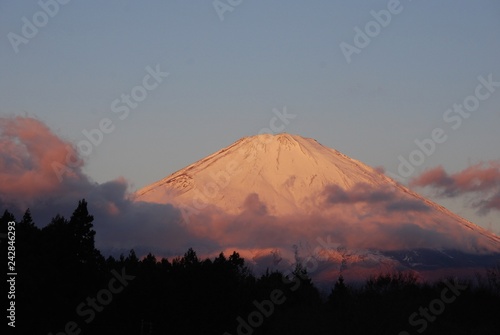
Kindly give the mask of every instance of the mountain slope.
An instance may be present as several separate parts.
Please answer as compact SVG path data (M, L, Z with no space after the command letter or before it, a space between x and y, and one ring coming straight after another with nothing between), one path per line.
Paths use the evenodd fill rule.
M170 203L182 209L186 220L194 219L195 223L188 226L200 236L210 236L212 242L222 248L237 250L246 249L255 259L281 250L290 257L291 245L301 245L314 250L313 254L325 260L329 260L341 267L345 264L342 254L350 254L351 263L385 263L392 267L397 263L405 269L418 262L405 261L410 250L431 250L430 254L442 257L444 250L456 250L460 253L486 254L500 252L500 238L401 185L378 171L333 149L325 147L313 139L287 134L270 135L265 134L244 138L136 192L136 201L159 203ZM318 238L332 237L333 244L319 251L312 247Z
M313 210L307 202L310 195L323 190L326 185L337 185L344 189L348 189L358 183L366 183L370 185L378 185L386 183L396 184L372 168L337 151L323 146L313 139L287 134L263 135L242 138L233 144L158 181L138 191L138 199L142 201L165 203L173 200L177 203L187 203L192 202L195 207L201 203L206 202L221 208L229 213L238 213L242 207L249 190L259 194L260 200L267 204L270 214L285 214Z

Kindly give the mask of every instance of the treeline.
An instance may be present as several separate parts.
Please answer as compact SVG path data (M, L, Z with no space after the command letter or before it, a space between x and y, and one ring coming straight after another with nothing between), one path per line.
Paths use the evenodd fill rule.
M488 270L487 275L474 282L449 279L434 283L420 283L412 273L383 274L369 279L361 286L349 286L340 276L327 296L322 296L300 263L290 275L271 271L257 277L251 272L237 252L227 256L222 253L214 259L200 259L191 248L182 257L160 260L150 253L140 260L132 249L127 256L105 258L94 246L93 216L89 214L86 201L81 200L69 220L57 214L48 225L41 229L36 226L28 209L19 222L6 210L0 220L3 228L10 221L16 221L16 332L23 334L249 334L421 334L496 334L500 328L500 267Z

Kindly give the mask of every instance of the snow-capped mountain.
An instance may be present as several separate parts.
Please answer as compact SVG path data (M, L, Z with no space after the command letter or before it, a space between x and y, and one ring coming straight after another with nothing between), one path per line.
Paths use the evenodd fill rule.
M328 185L336 185L344 189L348 189L359 183L365 183L369 185L394 184L394 182L367 165L352 159L335 150L325 147L312 139L289 134L269 135L268 134L242 138L231 145L174 173L169 176L138 191L138 200L163 203L172 201L201 208L205 202L214 205L229 213L239 213L242 209L248 193L256 193L261 201L266 204L269 213L279 215L313 210L310 196L322 191Z
M278 234L273 227L288 238L289 246L305 243L315 256L344 265L347 261L338 250L351 250L351 264L368 261L372 263L386 261L406 268L419 267L424 260L415 256L412 250L432 250L442 256L447 254L442 250L455 250L462 253L487 254L500 252L500 238L486 230L454 214L445 208L421 196L386 176L382 172L323 145L312 139L284 133L276 135L266 134L243 138L228 146L136 192L136 201L159 203L169 203L181 209L185 219L203 218L204 222L197 220L196 228L214 236L214 241L222 247L252 250L251 254L255 257L264 250L280 250L285 242L282 238L275 246L270 238L260 238L255 230L257 223L250 227L250 222L260 222L265 234ZM322 236L333 236L329 250L313 248L314 240ZM234 230L240 231L246 238L234 234Z

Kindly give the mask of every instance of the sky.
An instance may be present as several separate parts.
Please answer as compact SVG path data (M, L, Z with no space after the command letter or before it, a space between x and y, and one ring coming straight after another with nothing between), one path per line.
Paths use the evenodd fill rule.
M271 1L224 0L218 1L42 1L0 1L0 116L7 119L18 116L34 118L47 126L56 137L77 146L82 160L80 173L101 186L122 177L130 191L143 187L246 136L273 130L272 119L284 111L295 116L281 131L313 138L371 166L384 168L388 175L479 225L500 234L500 212L490 194L499 194L497 172L500 114L500 39L500 2L493 1ZM469 179L469 187L459 187L461 178L468 171L494 174L491 178ZM477 203L490 200L493 205L489 211L478 210ZM453 105L468 105L471 112L456 110ZM441 179L424 178L431 171Z

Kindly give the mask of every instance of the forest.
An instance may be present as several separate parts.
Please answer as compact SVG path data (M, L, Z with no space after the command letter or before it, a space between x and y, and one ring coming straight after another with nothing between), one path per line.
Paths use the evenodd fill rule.
M15 330L17 334L49 334L53 335L100 334L220 334L392 334L397 335L420 334L497 334L500 327L500 264L494 268L487 269L474 280L447 278L431 283L418 280L418 276L410 272L382 273L368 278L361 284L346 283L341 275L326 293L317 288L299 261L290 275L271 270L263 274L254 274L236 250L230 255L219 254L216 258L200 258L193 249L187 250L183 256L170 259L156 257L151 253L139 258L133 250L117 258L103 255L95 246L94 217L89 213L86 200L80 200L69 219L57 214L42 229L35 223L28 208L19 221L6 209L0 220L3 233L10 222L15 221L16 282L15 287ZM2 247L7 255L7 245L3 238Z

